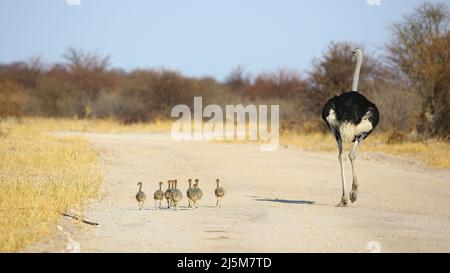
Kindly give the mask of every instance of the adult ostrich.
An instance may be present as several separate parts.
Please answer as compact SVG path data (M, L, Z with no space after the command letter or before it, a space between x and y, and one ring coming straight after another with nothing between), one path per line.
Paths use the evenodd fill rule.
M347 206L348 201L342 155L343 149L343 143L354 143L348 156L351 162L353 177L352 189L349 195L350 201L355 202L358 194L358 183L355 168L356 150L358 146L374 129L377 125L379 120L379 113L375 104L371 102L364 96L358 93L358 86L360 70L363 60L363 54L361 49L358 48L353 51L353 56L356 57L356 68L354 72L352 91L341 94L330 99L325 105L322 111L322 117L334 135L338 146L339 153L338 158L340 165L342 185L342 197L338 207L343 207Z

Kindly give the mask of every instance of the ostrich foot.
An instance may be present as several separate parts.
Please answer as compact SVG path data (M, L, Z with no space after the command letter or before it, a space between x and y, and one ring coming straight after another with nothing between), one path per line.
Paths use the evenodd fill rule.
M356 201L357 200L358 192L358 188L357 186L353 186L352 188L352 192L351 190L349 197L352 203Z
M339 201L341 202L337 204L336 207L347 207L348 199L346 197L342 197L341 201Z

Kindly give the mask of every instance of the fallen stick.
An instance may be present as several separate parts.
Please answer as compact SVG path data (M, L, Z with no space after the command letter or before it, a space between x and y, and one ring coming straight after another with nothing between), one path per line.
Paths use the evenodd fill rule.
M99 225L98 223L85 220L77 216L62 212L59 212L61 215L69 217L82 222L91 225ZM34 209L38 209L34 207L26 207L24 208L17 208L12 210L23 210ZM0 209L0 211L7 211L4 209Z
M67 213L61 212L61 215L69 217L82 222L86 224L93 225L99 225L98 223L85 220L81 218L74 215L71 215Z

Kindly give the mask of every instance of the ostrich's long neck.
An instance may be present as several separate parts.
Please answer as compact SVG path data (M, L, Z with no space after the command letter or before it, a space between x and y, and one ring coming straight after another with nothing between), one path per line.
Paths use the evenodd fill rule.
M161 192L162 188L162 184L159 184L159 189Z
M360 71L362 63L363 58L362 55L357 57L357 62L353 77L353 80L352 91L358 91L358 87Z
M217 184L216 189L219 189L219 181L217 181L216 184Z
M139 190L140 192L142 188L142 184L139 184Z

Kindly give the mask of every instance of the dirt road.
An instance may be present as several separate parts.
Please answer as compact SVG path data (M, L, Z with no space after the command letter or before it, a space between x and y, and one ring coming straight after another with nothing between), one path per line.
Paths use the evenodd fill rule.
M80 243L81 252L329 252L361 252L378 251L385 252L450 251L450 172L433 170L387 156L364 154L359 156L357 162L360 190L358 201L346 208L334 207L340 199L341 184L338 162L335 153L312 153L289 147L281 147L277 152L261 152L257 144L216 144L200 142L175 142L166 134L85 134L99 150L106 174L103 189L105 197L91 205L85 217L101 224L97 226L83 226L83 230L74 231L71 238ZM184 195L188 185L186 181L190 178L200 178L200 188L205 192L198 209L187 209L187 200L185 196L179 209L155 209L152 198L158 182L177 178ZM134 198L138 181L143 181L148 200L145 210L140 211ZM227 192L221 208L215 208L214 181L220 177ZM351 182L351 169L347 160L346 167L349 186Z

